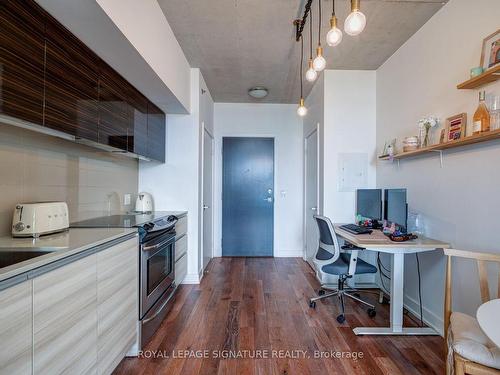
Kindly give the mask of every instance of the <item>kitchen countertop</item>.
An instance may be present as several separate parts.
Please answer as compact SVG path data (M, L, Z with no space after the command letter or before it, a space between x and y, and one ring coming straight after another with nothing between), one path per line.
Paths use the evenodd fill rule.
M18 263L6 267L0 268L0 282L59 260L106 243L137 232L137 228L72 228L67 231L38 238L13 238L9 236L0 237L0 258L2 251L48 251L46 254Z

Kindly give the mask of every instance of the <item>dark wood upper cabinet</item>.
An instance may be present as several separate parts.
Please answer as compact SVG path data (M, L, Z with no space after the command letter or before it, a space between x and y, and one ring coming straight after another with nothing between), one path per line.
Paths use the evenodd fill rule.
M147 152L148 111L148 100L137 90L133 86L129 85L128 101L132 111L131 118L131 122L128 135L128 151L132 152L139 155L146 156Z
M102 60L74 35L32 0L0 0L0 113L59 131L80 138L96 142L163 162L165 161L165 114L121 76Z
M72 34L55 20L48 16L46 26L46 57L45 80L45 126L79 137L98 142L98 93L99 72L98 68L99 60L97 56Z
M0 0L0 113L41 125L43 124L44 71L44 12L34 1Z
M124 150L128 150L127 143L128 135L131 128L132 116L132 109L128 102L127 94L129 85L127 81L105 63L100 63L99 93L99 131L98 142L107 145Z
M163 112L150 101L148 104L148 153L146 156L150 158L161 162L165 162L165 155L166 133L166 117L164 112Z

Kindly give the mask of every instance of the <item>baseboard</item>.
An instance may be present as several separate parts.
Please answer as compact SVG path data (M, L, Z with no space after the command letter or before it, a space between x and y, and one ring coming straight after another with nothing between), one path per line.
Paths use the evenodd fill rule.
M444 335L443 331L444 324L443 319L430 310L423 306L423 320L425 324L431 327L435 330L442 336ZM406 295L404 297L404 307L416 317L419 318L420 316L419 302Z
M273 256L277 258L303 258L303 250L280 250L275 252ZM215 252L213 258L218 258L222 257L222 252Z
M200 277L198 274L194 273L190 274L188 273L185 277L181 284L199 284L200 282Z
M280 250L275 252L274 257L281 257L286 258L290 257L297 258L295 257L302 258L303 256L303 250Z

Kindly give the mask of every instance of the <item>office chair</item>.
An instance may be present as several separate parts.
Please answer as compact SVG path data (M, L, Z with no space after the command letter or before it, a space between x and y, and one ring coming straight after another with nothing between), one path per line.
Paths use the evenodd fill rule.
M317 224L319 232L319 246L313 262L322 281L332 275L338 276L338 288L329 293L325 293L323 283L318 296L310 299L310 308L316 308L316 301L335 296L339 298L341 309L341 313L337 318L338 323L344 323L345 319L345 303L344 298L347 297L357 301L369 307L368 315L373 318L376 314L375 306L363 300L359 296L359 292L371 292L359 290L353 288L345 287L346 280L356 274L361 274L376 273L378 268L358 258L358 251L363 249L354 247L349 249L351 253L342 252L332 224L329 218L315 215L314 218Z

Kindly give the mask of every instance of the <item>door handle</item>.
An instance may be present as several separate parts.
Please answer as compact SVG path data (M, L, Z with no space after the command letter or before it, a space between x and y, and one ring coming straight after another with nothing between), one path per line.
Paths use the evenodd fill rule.
M209 206L205 205L203 205L203 210L205 210L209 208Z
M269 198L264 198L264 200L270 203L272 203L272 197L267 197Z
M317 211L317 207L312 207L311 210L313 211Z

